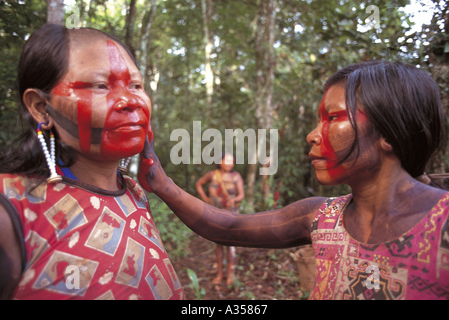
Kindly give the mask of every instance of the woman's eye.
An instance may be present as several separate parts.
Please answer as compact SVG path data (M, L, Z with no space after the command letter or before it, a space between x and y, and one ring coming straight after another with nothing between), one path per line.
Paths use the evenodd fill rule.
M132 90L133 89L135 89L139 90L143 88L142 84L140 83L135 83L131 85Z
M333 113L328 115L328 121L331 122L337 120L345 120L343 119L347 118L347 113L344 111L340 111L342 112L333 112Z
M95 84L94 83L93 88L97 89L106 90L108 89L108 85L106 84L101 83L99 84Z

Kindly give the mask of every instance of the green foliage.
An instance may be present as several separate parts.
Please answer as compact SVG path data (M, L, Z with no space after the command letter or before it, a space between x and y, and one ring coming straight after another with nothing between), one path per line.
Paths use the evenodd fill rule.
M160 233L161 238L167 250L172 258L183 257L188 254L188 246L193 232L185 226L174 214L167 206L166 204L153 194L148 194L151 211L154 221Z
M187 272L188 276L191 281L190 287L194 290L196 299L201 301L205 294L206 293L204 288L201 288L199 284L199 280L196 274L192 269L188 268L187 267Z
M145 86L153 102L152 121L156 139L155 148L167 174L188 193L196 194L194 182L214 166L187 164L174 165L170 158L171 148L178 142L169 140L173 129L183 128L192 133L192 121L201 121L203 130L214 127L224 134L225 129L258 129L255 113L256 89L255 40L259 1L213 1L210 30L213 36L212 67L216 79L211 103L207 102L204 81L205 59L205 38L200 0L136 1L136 15L132 26L127 25L130 1L120 0L110 1L78 0L74 3L80 10L82 26L98 28L121 38L130 45L141 67L146 67ZM335 195L351 192L346 186L324 187L317 184L308 157L309 148L305 137L316 126L318 106L323 94L322 87L326 79L338 69L352 63L373 59L403 61L425 67L428 53L423 49L425 35L411 32L411 21L402 9L409 1L405 0L345 1L316 0L277 0L275 53L276 57L275 82L273 95L274 115L273 127L279 130L279 171L270 180L272 194L280 181L281 204L285 205L301 198L313 195ZM0 14L0 147L18 133L15 79L17 63L21 48L27 36L46 20L46 4L42 1L23 0L19 1L2 0ZM367 28L366 21L370 14L365 11L369 5L375 5L379 11L379 28ZM447 46L445 33L437 26L428 38L443 51ZM151 21L147 50L142 50L143 28ZM256 199L271 206L261 195L261 177L257 176ZM247 181L248 165L242 164L236 168ZM144 51L149 55L146 61L142 61ZM131 38L126 39L127 30L131 30ZM448 90L446 85L442 85L442 90ZM433 21L435 26L442 21ZM155 14L150 18L155 7ZM67 10L66 16L72 13Z
M447 6L443 1L433 0L438 8L430 25L419 33L411 32L412 22L402 9L410 0L341 1L325 0L278 0L276 13L275 72L273 95L274 119L273 128L279 130L278 172L268 179L271 191L267 198L262 191L262 178L257 176L255 186L255 207L250 206L245 199L240 206L242 214L274 208L274 192L279 191L280 197L276 207L287 205L302 198L317 195L332 196L350 193L348 186L324 187L317 183L308 156L310 148L305 137L317 124L318 107L323 94L322 87L327 78L340 68L353 63L374 59L406 62L429 70L441 87L444 106L449 110L449 48ZM255 43L258 7L260 0L214 0L210 28L214 42L211 59L215 80L214 91L211 102L207 101L204 77L205 65L205 39L201 6L201 0L136 0L136 14L133 25L128 25L129 0L75 0L73 5L79 9L82 26L97 28L120 38L131 47L144 74L145 87L153 102L152 123L155 134L155 149L166 172L180 187L196 196L195 181L215 166L200 164L173 164L170 158L170 150L177 142L169 138L174 129L183 128L193 134L192 121L202 121L202 132L208 128L219 129L223 137L225 129L257 129L255 101L257 97ZM30 0L0 0L0 151L17 136L21 128L18 116L18 94L16 86L17 66L23 44L30 34L46 21L46 1ZM150 205L153 217L165 246L172 258L186 256L192 233L157 196L149 194ZM206 293L194 271L187 269L196 298L200 301ZM371 29L365 25L370 14L365 11L370 4L379 9L379 26ZM249 170L247 162L235 166L246 182ZM449 150L441 155L442 170L446 172L449 165ZM147 48L143 49L145 28L151 23ZM247 299L254 298L253 292L244 290L240 296ZM284 288L280 287L277 294L282 297ZM67 6L66 17L72 13ZM284 275L295 280L292 274Z
M18 58L25 40L36 28L44 23L46 18L46 2L34 0L22 1L6 1L2 0L0 3L0 107L0 150L19 134L21 128L18 124L18 94L16 85L16 81L18 62Z

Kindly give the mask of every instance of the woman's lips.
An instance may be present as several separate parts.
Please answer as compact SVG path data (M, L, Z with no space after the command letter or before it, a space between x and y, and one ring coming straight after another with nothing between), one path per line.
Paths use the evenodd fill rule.
M137 130L148 127L148 123L144 121L141 120L137 121L129 121L129 120L126 122L111 122L106 124L104 129L109 131L112 130Z
M138 125L132 124L134 125L128 124L124 125L121 125L109 130L122 131L135 131L143 129L143 127L142 125Z
M328 164L327 160L323 159L316 159L311 161L311 166L315 169L326 169L328 168Z
M315 170L324 169L328 169L332 167L333 166L335 166L336 162L332 160L327 159L327 158L310 153L309 156L309 157L311 160L311 165Z
M146 133L147 124L133 123L122 123L124 124L115 125L107 129L105 127L105 133L109 138L117 141L125 139L125 140L130 139L136 137L143 137Z

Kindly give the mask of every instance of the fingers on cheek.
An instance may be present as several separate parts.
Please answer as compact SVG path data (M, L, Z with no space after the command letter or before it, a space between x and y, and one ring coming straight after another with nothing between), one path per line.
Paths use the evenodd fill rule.
M154 139L154 133L150 122L149 126L148 137L150 141L153 139Z
M148 183L147 176L148 175L152 165L154 164L154 160L151 158L145 158L141 157L140 161L138 177L139 182L144 189L149 192L153 192L152 191Z

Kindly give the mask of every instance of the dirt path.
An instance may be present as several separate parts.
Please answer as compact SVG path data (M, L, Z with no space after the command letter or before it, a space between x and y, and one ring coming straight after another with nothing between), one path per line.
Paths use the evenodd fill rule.
M286 249L278 249L236 248L236 273L237 281L235 286L227 288L224 278L224 283L220 285L213 285L212 281L216 275L215 244L194 234L189 247L190 251L187 257L174 260L172 262L184 287L184 291L188 300L202 299L207 300L247 300L251 299L262 300L295 300L307 298L309 293L302 290L299 284L297 265L291 255L298 248ZM193 270L198 278L199 288L195 289L187 273L187 269Z

